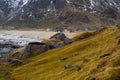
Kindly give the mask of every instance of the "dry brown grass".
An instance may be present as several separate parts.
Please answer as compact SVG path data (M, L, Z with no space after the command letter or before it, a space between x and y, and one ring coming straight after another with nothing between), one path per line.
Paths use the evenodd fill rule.
M119 29L116 27L109 27L95 34L90 37L88 37L85 39L79 40L69 45L67 45L61 48L50 50L44 53L33 57L27 58L32 61L30 63L13 69L14 70L11 75L11 77L15 78L15 80L119 80L120 78L119 73L120 75L120 63L120 56L119 52L120 50L119 46L118 41L120 37L120 29ZM80 72L78 72L75 70L71 68L69 69L64 69L64 67L67 63L74 65L80 66L81 68ZM99 56L106 53L110 53L110 55L102 58ZM60 61L61 58L63 58L66 57L68 58L64 61ZM84 57L85 58L88 59L88 62L83 62Z

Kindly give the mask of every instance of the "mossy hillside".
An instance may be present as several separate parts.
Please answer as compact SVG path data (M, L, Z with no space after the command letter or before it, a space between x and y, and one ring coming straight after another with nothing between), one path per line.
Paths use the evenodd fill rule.
M120 37L120 29L116 27L109 27L87 38L80 40L77 41L69 45L67 45L61 48L50 50L44 53L37 56L31 57L29 58L31 62L25 65L14 68L12 73L11 76L13 78L16 80L90 80L94 79L105 80L119 80L118 78L120 77L119 74L120 61L120 57L119 50L120 52L118 41ZM79 72L72 68L67 69L63 69L66 64L70 64L74 66L76 65L81 67L81 69ZM108 53L111 55L101 58L100 59L100 55ZM83 62L84 57L85 58L88 59L88 62ZM66 60L62 61L60 59L63 58L67 58ZM115 75L112 75L113 74Z

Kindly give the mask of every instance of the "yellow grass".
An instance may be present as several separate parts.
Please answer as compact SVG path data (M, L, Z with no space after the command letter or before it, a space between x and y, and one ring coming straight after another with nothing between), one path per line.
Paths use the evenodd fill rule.
M93 79L100 80L120 80L120 71L120 63L120 47L118 43L118 41L120 37L120 29L119 29L116 27L110 27L101 31L90 37L80 40L77 41L69 45L67 45L61 48L50 50L42 54L32 57L28 58L31 62L25 65L14 68L12 74L11 72L11 77L15 79L16 80L95 80ZM81 67L81 69L79 72L71 68L69 69L64 69L64 66L67 64L72 64L73 66L76 65ZM103 58L100 58L100 54L101 55L106 53L109 53L112 54L108 56ZM60 61L61 58L65 58L64 57L68 58L64 61ZM88 59L88 62L83 62L83 60L84 58Z

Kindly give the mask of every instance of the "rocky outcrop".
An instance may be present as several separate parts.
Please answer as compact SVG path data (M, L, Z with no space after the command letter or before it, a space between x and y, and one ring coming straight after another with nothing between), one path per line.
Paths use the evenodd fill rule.
M44 52L48 50L49 48L49 46L44 43L38 42L32 42L28 44L25 48L22 53L19 57L19 58L23 58L27 56L36 54Z
M1 57L10 52L16 49L20 48L20 46L16 44L10 43L0 43L0 57Z
M62 47L63 45L58 42L51 42L47 45L49 45L49 49L52 49Z
M49 38L51 39L56 38L54 39L58 39L62 41L63 41L67 38L64 33L58 33Z
M66 44L69 44L73 42L73 40L69 38L63 33L58 33L49 38L52 39L57 39L62 41Z
M45 41L41 42L31 42L27 44L24 48L21 48L12 52L9 54L8 55L9 58L18 59L22 59L28 56L35 55L36 54L40 54L50 49L59 48L67 44L69 44L73 42L73 40L68 38L64 33L58 33L54 35L49 39L52 39L47 41L43 42Z

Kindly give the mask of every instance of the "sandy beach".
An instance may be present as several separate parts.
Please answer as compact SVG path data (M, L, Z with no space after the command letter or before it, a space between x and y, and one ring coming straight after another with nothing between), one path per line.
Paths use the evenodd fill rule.
M18 30L0 30L0 33L7 34L17 35L21 35L25 37L29 37L41 39L48 39L53 35L57 33L58 32L48 31L41 31L33 30L35 31L31 30L26 31L28 30L24 31ZM78 34L78 32L75 33L65 32L65 35L70 38L71 38ZM80 33L81 33L81 32L80 31Z

